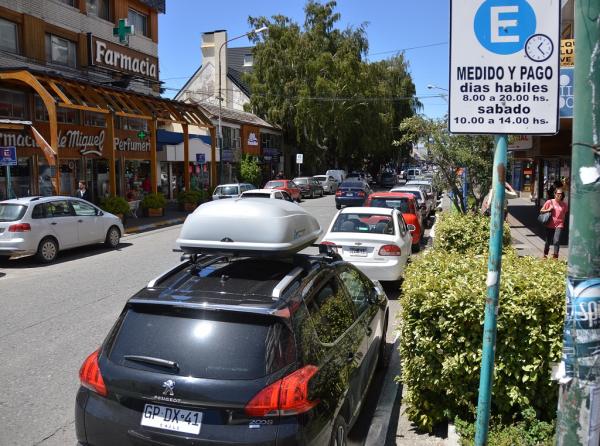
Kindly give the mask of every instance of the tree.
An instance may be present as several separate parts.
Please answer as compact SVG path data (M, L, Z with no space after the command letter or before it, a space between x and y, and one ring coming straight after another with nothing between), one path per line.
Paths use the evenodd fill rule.
M240 175L243 182L250 183L254 185L260 185L262 181L262 174L260 166L256 158L250 155L244 155L241 160L240 167Z
M396 144L415 144L424 142L428 150L429 161L439 168L438 174L444 188L452 192L452 200L456 209L464 213L468 211L464 204L460 177L457 169L465 166L468 170L469 191L475 200L475 205L478 209L491 186L493 161L494 145L492 137L488 135L455 135L448 132L446 120L435 120L426 118L422 116L413 116L403 120L399 128L401 136Z
M255 36L253 71L245 76L252 91L249 109L282 128L285 144L303 152L305 157L305 164L317 169L333 166L362 167L366 160L389 159L397 149L392 144L394 134L401 120L412 114L421 105L414 99L415 89L403 55L396 56L387 61L369 63L365 61L368 47L364 23L356 28L336 29L341 16L335 12L336 0L321 4L311 0L305 5L305 19L303 27L284 16L248 18L251 28L268 26L269 31L266 37Z

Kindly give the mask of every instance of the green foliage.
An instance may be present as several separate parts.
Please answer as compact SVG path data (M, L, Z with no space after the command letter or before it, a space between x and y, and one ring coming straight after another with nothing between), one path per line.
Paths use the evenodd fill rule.
M488 446L554 446L554 433L555 429L554 422L550 423L538 420L534 409L528 408L522 411L518 421L508 425L506 425L493 419L491 420L488 438ZM457 431L461 438L461 445L466 446L474 445L475 431L475 424L462 420L457 417L455 420L455 424Z
M253 71L245 76L254 94L248 108L282 128L286 145L302 148L306 168L318 170L337 165L361 167L366 159L375 165L377 159L389 161L399 151L391 144L399 135L398 126L402 119L415 113L421 107L403 53L386 60L370 63L365 60L368 50L366 23L354 28L339 29L340 15L336 11L337 1L320 2L310 0L306 3L304 26L299 25L287 17L279 15L271 17L249 17L250 28L268 26L268 34L255 37Z
M186 203L199 204L207 198L207 193L203 190L192 190L190 191L185 191L181 192L177 195L177 199L179 203Z
M164 208L166 205L166 201L165 197L161 194L157 193L150 193L145 195L140 204L142 208L154 208L152 209Z
M101 201L100 207L105 211L114 214L119 214L126 215L130 210L129 204L123 197L117 196L111 196L103 199Z
M241 160L240 170L240 174L242 181L256 185L262 183L262 174L260 166L256 158L252 156L248 155L244 155Z
M478 254L483 254L488 252L490 235L490 218L475 213L463 214L455 212L441 212L436 215L436 220L434 243L435 248L450 252ZM503 245L505 251L510 249L511 238L509 225L504 222L503 231Z
M400 338L400 353L403 365L401 379L406 387L405 409L409 419L424 429L431 430L435 424L456 416L472 421L477 403L486 287L487 259L483 256L435 249L426 253L408 266L405 275L400 302L402 309L399 322ZM492 414L505 421L526 408L533 407L542 420L551 420L555 415L557 387L550 379L550 363L560 361L563 329L566 267L564 262L543 260L530 257L518 257L512 250L503 255L495 362L495 376L492 399Z
M397 141L397 145L416 144L424 141L428 150L429 161L439 167L439 176L443 184L442 189L452 191L454 205L465 214L468 210L463 207L461 177L457 171L457 167L467 167L469 188L476 201L476 207L478 208L491 186L493 166L494 140L490 135L457 135L448 133L447 120L435 120L416 115L404 119L400 126L401 137Z

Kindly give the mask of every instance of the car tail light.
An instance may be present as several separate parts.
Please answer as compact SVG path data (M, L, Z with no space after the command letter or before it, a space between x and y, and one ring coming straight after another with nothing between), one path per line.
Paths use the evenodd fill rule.
M380 256L401 256L401 248L396 245L391 244L387 245L384 245L380 248L379 253Z
M319 245L325 245L323 246L329 247L330 250L336 253L338 252L337 247L337 245L333 242L327 241L323 241L319 243L321 244Z
M9 226L8 228L8 232L27 232L31 231L31 227L29 223L20 223L18 224L14 224Z
M107 390L99 368L98 361L99 350L97 350L88 356L81 367L79 373L81 385L97 393L102 396L107 396Z
M300 369L262 389L245 407L246 414L253 417L260 417L278 415L293 415L306 412L318 404L319 400L313 401L309 400L308 395L308 385L310 380L318 371L318 367L312 365L308 365Z
M366 196L365 192L361 191L359 191L357 195L360 197L364 197Z
M338 197L342 195L342 191L339 189L338 189L335 194L336 197Z

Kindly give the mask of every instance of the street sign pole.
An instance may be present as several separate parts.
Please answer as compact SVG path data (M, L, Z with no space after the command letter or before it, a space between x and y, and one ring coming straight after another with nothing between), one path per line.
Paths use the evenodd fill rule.
M487 296L485 310L482 357L477 412L475 446L483 446L487 444L491 399L493 380L499 292L501 269L504 212L505 180L507 157L508 135L497 135L493 168L493 190L491 206L491 218L487 282Z
M9 199L13 198L12 193L11 179L10 172L10 167L8 164L6 167L7 192L7 198Z
M600 7L598 0L577 0L574 6L574 21L576 40L574 76L574 113L573 117L571 187L568 271L566 301L566 314L563 338L563 360L564 370L559 373L560 388L557 421L556 444L560 446L580 445L585 446L598 446L600 442L600 225L600 109L598 93L600 89L600 66L598 56L598 49L600 45L600 30L598 26Z

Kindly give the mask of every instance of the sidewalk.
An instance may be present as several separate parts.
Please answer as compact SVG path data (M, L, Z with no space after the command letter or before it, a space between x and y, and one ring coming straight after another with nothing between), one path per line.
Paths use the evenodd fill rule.
M523 256L527 255L540 258L543 257L544 241L544 227L536 220L539 213L539 209L534 203L527 199L523 198L516 198L508 201L508 212L507 221L510 227L513 247ZM560 259L567 260L568 256L568 230L561 234L561 242L559 254Z
M189 212L180 211L177 202L168 202L163 216L159 217L144 217L142 209L139 209L137 213L139 217L127 216L124 225L126 235L129 235L165 226L169 226L183 223Z

